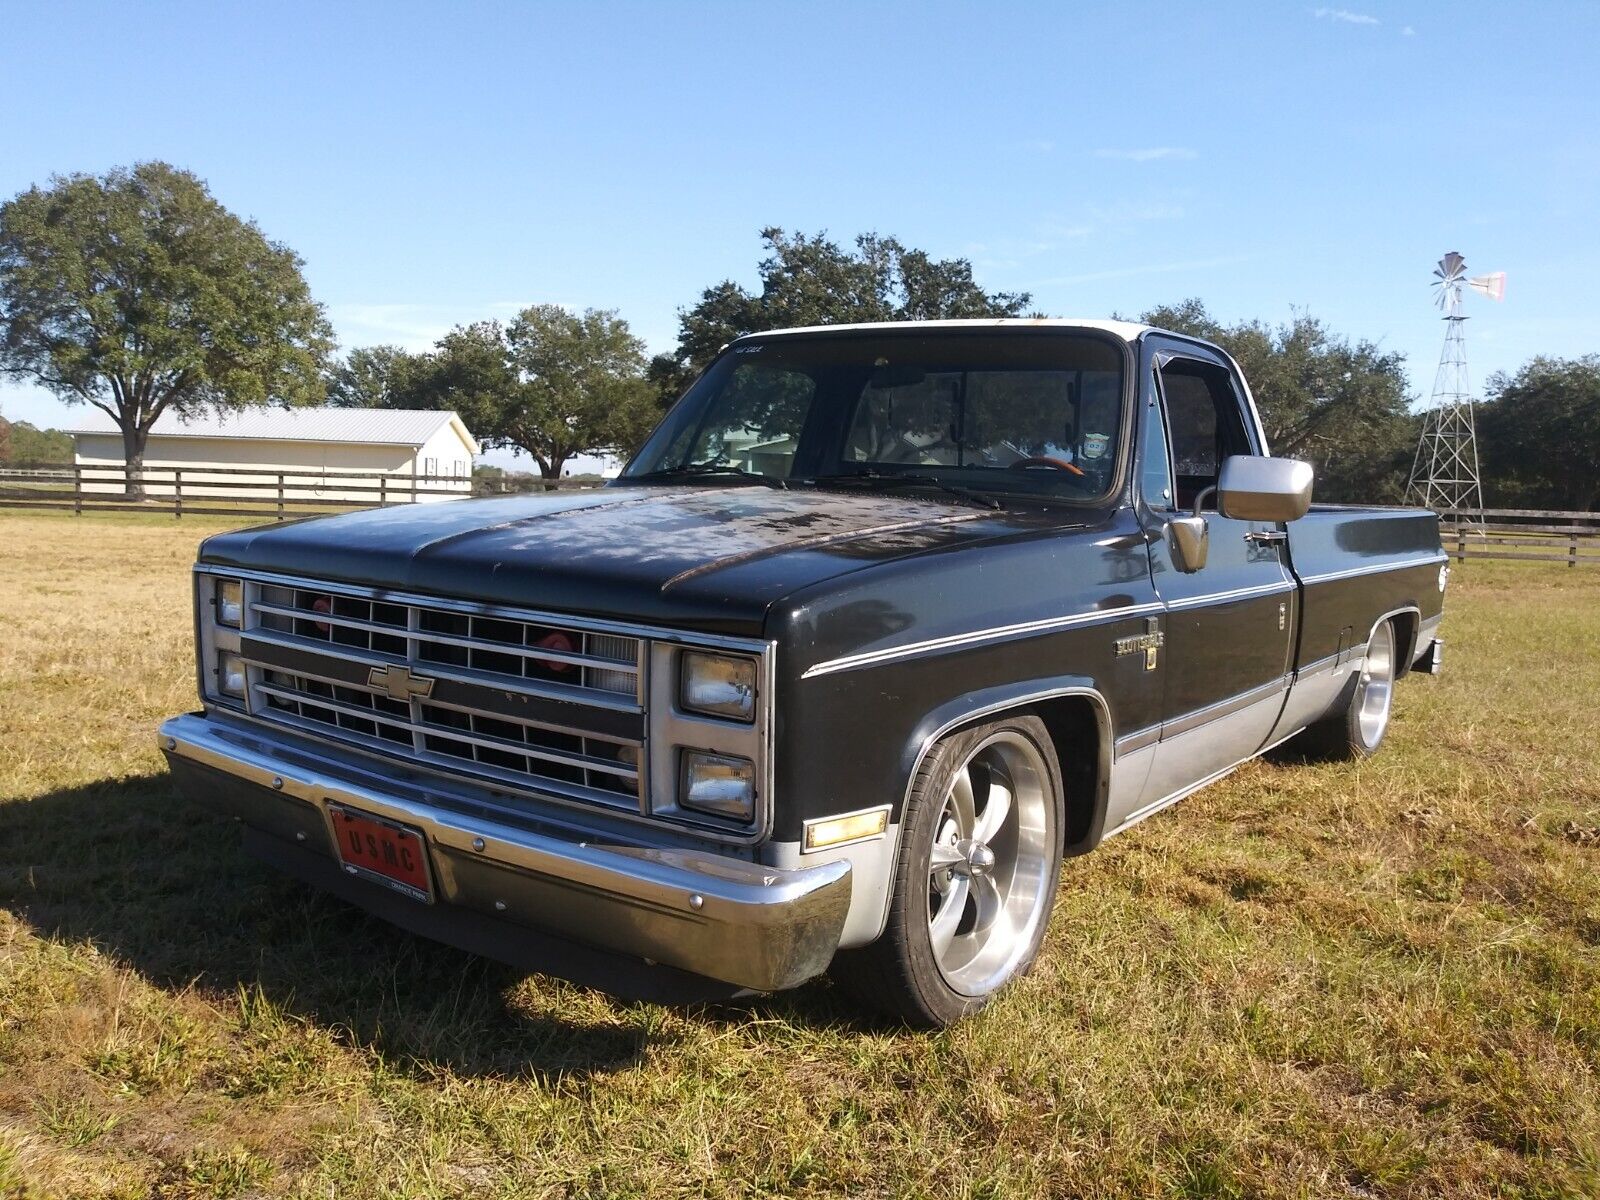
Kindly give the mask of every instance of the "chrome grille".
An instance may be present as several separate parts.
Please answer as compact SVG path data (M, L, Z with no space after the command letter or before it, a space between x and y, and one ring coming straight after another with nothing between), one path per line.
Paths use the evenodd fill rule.
M247 582L247 618L241 645L250 676L249 710L257 717L456 772L464 770L504 785L641 811L646 803L639 764L645 760L640 678L645 647L643 639L546 618L537 620L463 605L357 594L329 584ZM398 699L382 682L395 664L416 693Z
M366 598L302 587L261 584L252 608L258 614L260 627L330 644L365 649L396 658L408 657L408 643L414 644L416 661L465 667L477 671L578 686L638 697L639 639L560 626Z

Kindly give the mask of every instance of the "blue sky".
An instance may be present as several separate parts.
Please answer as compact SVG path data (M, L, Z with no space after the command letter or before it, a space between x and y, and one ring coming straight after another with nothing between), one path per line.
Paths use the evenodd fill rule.
M676 310L723 277L753 283L762 225L890 234L940 255L970 256L985 287L1029 291L1050 314L1100 316L1198 295L1222 318L1289 319L1298 308L1406 354L1417 393L1429 391L1442 333L1427 287L1437 257L1459 248L1473 271L1507 270L1506 303L1471 298L1468 344L1475 381L1537 355L1600 352L1589 292L1600 267L1600 4L1409 3L1283 4L572 4L38 5L0 0L0 196L66 173L160 157L201 174L221 201L296 249L345 346L394 341L420 350L451 325L542 302L618 309L655 350L673 344ZM73 414L37 390L2 385L0 407L10 418L70 426Z

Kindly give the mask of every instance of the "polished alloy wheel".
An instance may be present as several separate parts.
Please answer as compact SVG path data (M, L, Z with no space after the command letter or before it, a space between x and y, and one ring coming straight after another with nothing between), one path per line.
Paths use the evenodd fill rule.
M1055 847L1059 839L1049 788L1049 772L1036 746L1021 734L1006 729L980 743L955 772L934 827L928 878L928 931L935 962L946 984L955 992L974 997L986 995L1006 981L1034 943L1035 932L1049 909Z
M1395 672L1395 638L1393 625L1386 621L1377 627L1369 644L1357 687L1355 703L1361 739L1369 747L1375 747L1383 737L1391 710Z

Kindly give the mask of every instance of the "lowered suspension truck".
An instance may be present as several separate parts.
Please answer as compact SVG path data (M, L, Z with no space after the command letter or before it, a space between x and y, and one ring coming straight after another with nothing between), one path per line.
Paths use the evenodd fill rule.
M1311 467L1271 456L1246 382L1225 352L1187 337L1120 322L1002 320L786 329L733 341L680 400L617 480L600 489L382 509L232 532L207 539L193 573L201 710L167 720L158 736L178 784L198 803L237 818L253 855L402 927L477 953L627 995L678 1002L789 988L828 972L868 1004L915 1025L942 1026L979 1010L1036 959L1064 863L1289 738L1317 756L1359 758L1380 748L1399 680L1438 669L1446 558L1430 511L1313 505Z

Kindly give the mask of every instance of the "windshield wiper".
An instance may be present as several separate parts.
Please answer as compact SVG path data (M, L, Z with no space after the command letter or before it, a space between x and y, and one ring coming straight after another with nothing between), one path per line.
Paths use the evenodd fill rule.
M809 477L808 481L821 484L854 483L877 487L908 486L930 486L969 503L992 510L1001 510L1004 506L993 498L968 488L948 482L930 474L920 473L880 472L873 470L820 475Z
M654 482L678 479L711 478L736 478L780 490L787 490L788 484L784 479L750 471L731 463L702 462L655 470L625 477L627 482Z

